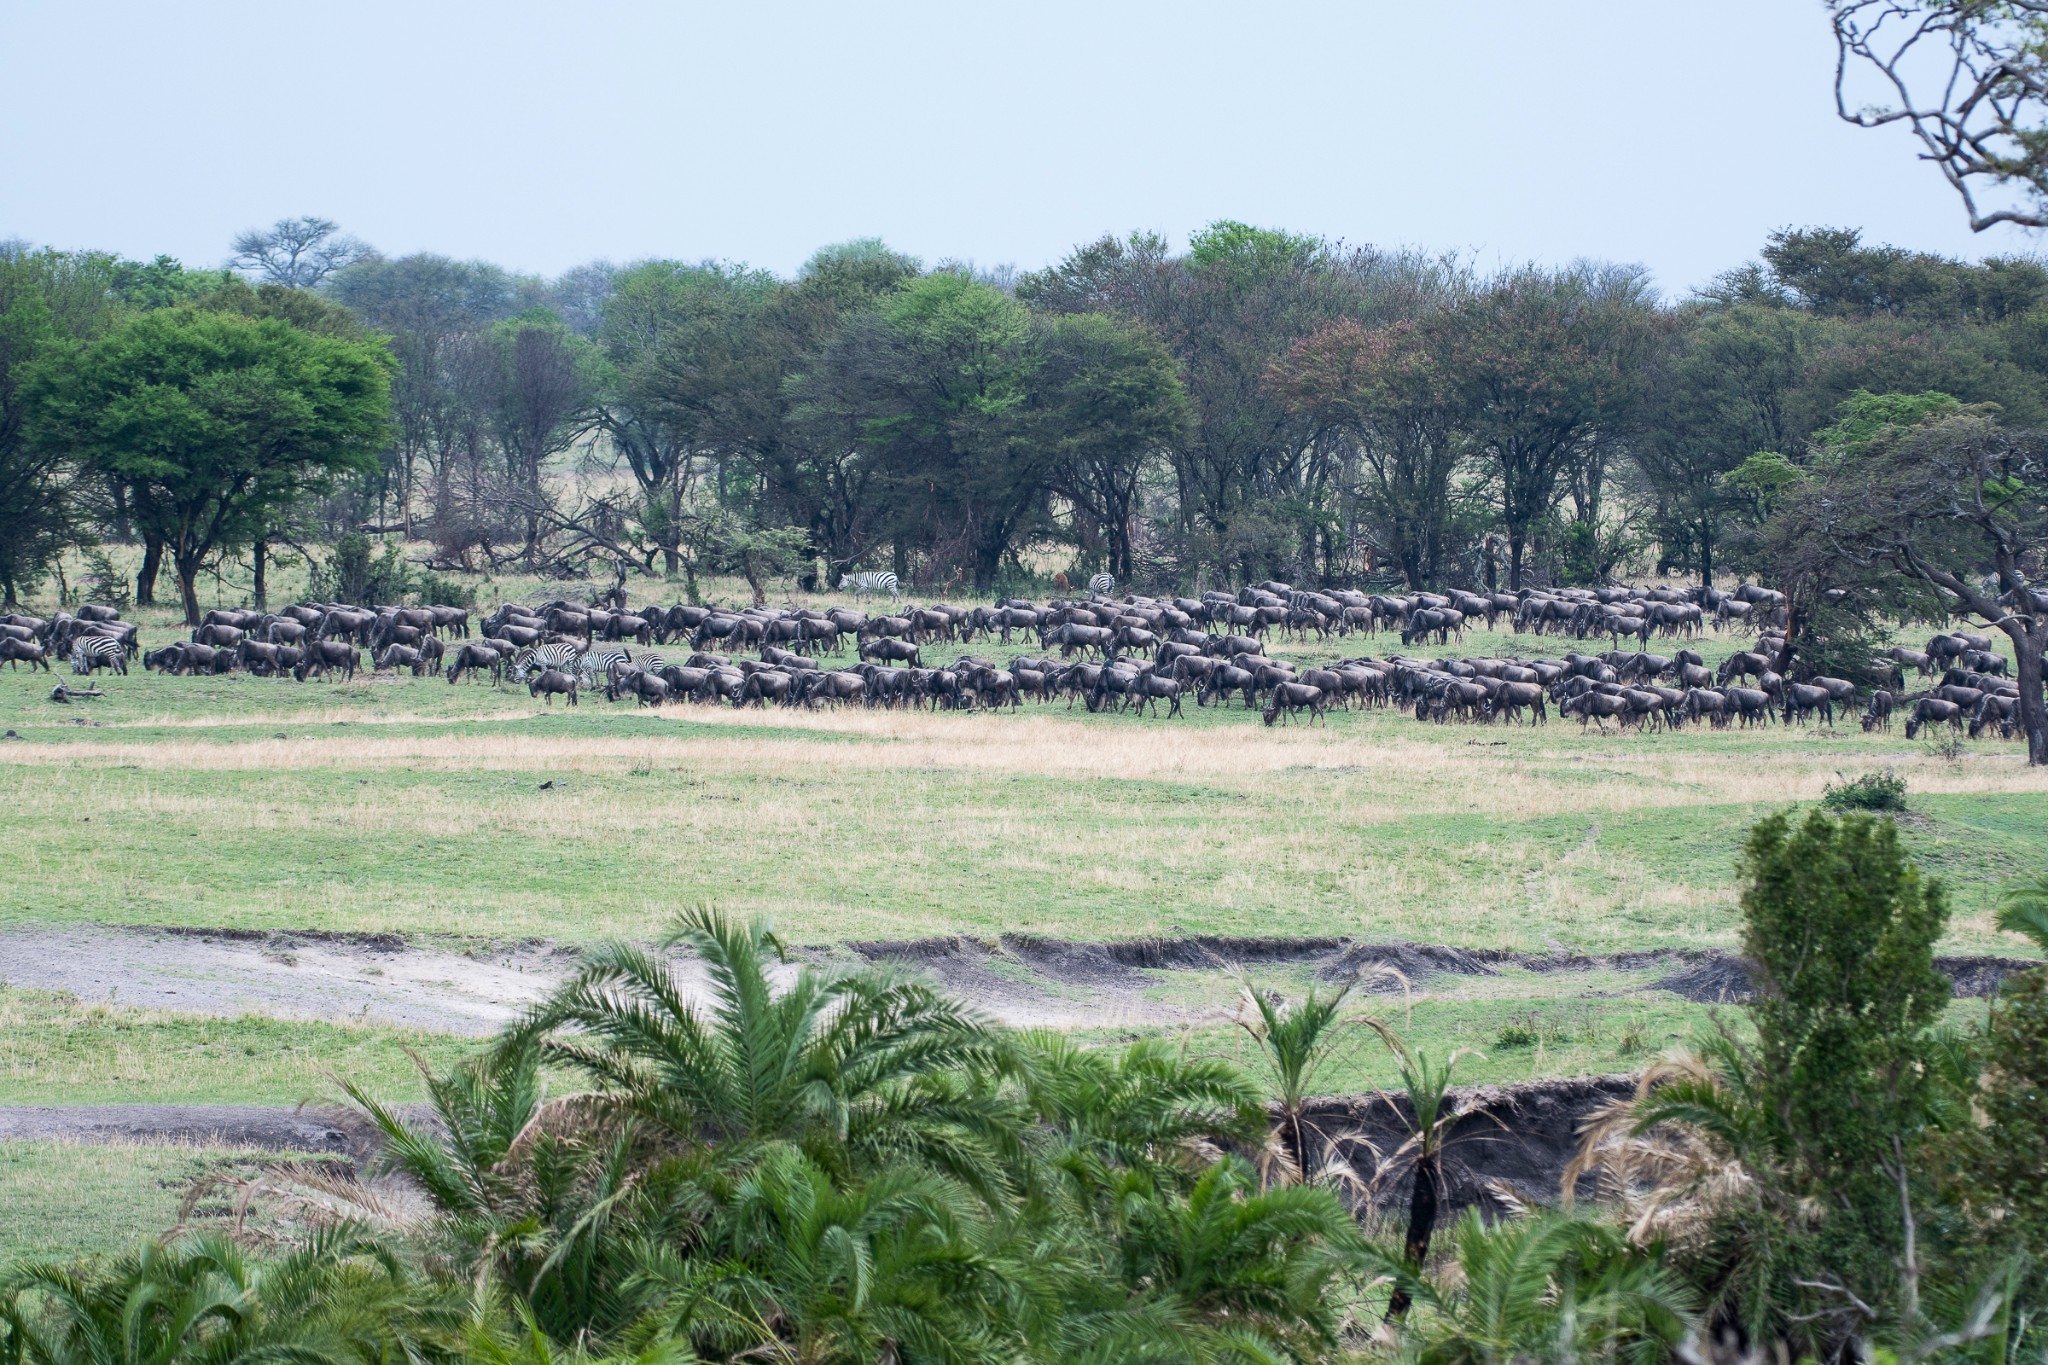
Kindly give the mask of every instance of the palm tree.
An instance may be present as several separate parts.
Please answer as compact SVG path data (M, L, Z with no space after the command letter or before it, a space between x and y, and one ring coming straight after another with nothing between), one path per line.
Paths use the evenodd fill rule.
M1998 929L2028 936L2043 950L2048 952L2048 871L2016 880L2008 886L2002 898L1996 922Z
M542 1060L582 1074L593 1087L581 1102L610 1122L633 1121L676 1144L736 1150L754 1144L788 1141L842 1181L904 1159L943 1171L996 1199L1016 1185L1024 1157L1016 1109L999 1086L1020 1064L1009 1039L927 984L872 969L835 973L806 965L782 982L771 980L771 964L782 961L781 945L763 921L741 924L704 907L687 913L669 944L688 943L708 970L710 999L699 1007L661 954L622 944L593 949L573 977L506 1036L506 1047L537 1046Z
M1012 1256L1000 1227L970 1190L946 1177L903 1167L882 1171L849 1189L799 1151L786 1145L766 1152L719 1212L710 1240L718 1256L650 1255L641 1272L656 1305L637 1331L690 1338L715 1355L814 1365L892 1360L959 1363L1017 1359L1024 1347L1022 1300L1031 1278L1028 1268Z
M347 1228L331 1228L274 1262L253 1261L227 1238L198 1233L167 1243L151 1243L109 1264L32 1262L16 1266L0 1283L0 1358L32 1365L354 1365L444 1354L460 1318L448 1297L418 1283L395 1256Z
M1382 1158L1374 1183L1381 1182L1405 1166L1412 1176L1409 1215L1403 1244L1406 1263L1418 1274L1426 1261L1439 1210L1442 1191L1442 1157L1452 1129L1461 1115L1450 1102L1449 1091L1456 1064L1463 1056L1476 1055L1465 1049L1451 1051L1440 1065L1410 1047L1403 1038L1380 1020L1366 1019L1364 1023L1378 1034L1396 1060L1407 1105L1406 1111L1383 1091L1378 1093L1392 1111L1409 1125L1409 1136L1395 1152ZM1387 1320L1399 1320L1411 1303L1406 1281L1397 1281L1389 1302Z
M1185 1049L1160 1039L1142 1040L1118 1050L1083 1047L1062 1034L1035 1034L1024 1039L1030 1064L1025 1088L1032 1109L1052 1135L1044 1159L1067 1178L1071 1191L1085 1203L1096 1202L1124 1171L1138 1171L1159 1188L1184 1189L1214 1155L1218 1142L1257 1146L1268 1121L1257 1087L1242 1070L1222 1059L1190 1056Z
M1206 1169L1183 1198L1158 1190L1139 1172L1126 1173L1121 1182L1115 1238L1122 1283L1133 1295L1120 1314L1103 1338L1126 1343L1107 1359L1146 1358L1131 1346L1132 1334L1142 1340L1162 1326L1175 1344L1172 1359L1321 1359L1334 1345L1339 1325L1337 1285L1362 1264L1363 1246L1355 1221L1332 1191L1312 1184L1265 1189L1252 1165L1239 1156L1224 1156Z
M1284 1163L1303 1179L1314 1179L1317 1173L1309 1145L1305 1111L1312 1096L1317 1075L1328 1060L1345 1019L1341 1010L1356 982L1354 978L1325 998L1312 987L1305 999L1283 1009L1276 995L1246 984L1244 995L1251 1014L1240 1012L1237 1023L1254 1042L1280 1111L1280 1137Z
M1423 1309L1404 1327L1405 1345L1421 1365L1497 1365L1530 1360L1621 1360L1644 1365L1668 1359L1699 1320L1693 1296L1653 1255L1636 1251L1618 1230L1604 1222L1548 1213L1528 1214L1490 1227L1469 1209L1451 1231L1458 1273L1434 1279L1419 1274L1405 1257L1387 1268Z

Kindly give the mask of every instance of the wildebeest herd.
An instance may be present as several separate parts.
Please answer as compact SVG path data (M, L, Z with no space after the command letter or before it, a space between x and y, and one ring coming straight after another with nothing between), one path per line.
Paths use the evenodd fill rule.
M686 604L625 609L568 600L498 606L472 628L468 610L444 606L374 608L306 602L274 612L213 610L186 639L144 652L135 626L110 607L89 604L51 618L0 616L0 662L48 669L52 658L68 658L75 672L126 671L138 653L146 668L174 675L240 673L303 680L370 669L524 686L533 697L575 705L586 690L652 707L668 703L998 709L1060 700L1095 711L1182 715L1184 702L1259 711L1266 723L1322 719L1332 707L1397 707L1425 722L1547 722L1551 711L1601 729L1725 728L1836 719L1857 707L1866 732L1903 717L1908 738L1929 725L2010 737L2017 732L2019 694L1989 636L1955 632L1869 662L1873 687L1826 675L1781 676L1783 595L1749 584L1732 592L1654 588L1389 595L1346 590L1306 591L1273 581L1229 593L1159 599L1135 595L959 607L941 603L872 615L852 610L733 610ZM1612 648L1542 657L1347 656L1309 667L1270 654L1268 643L1398 634L1401 646L1450 645L1473 622ZM1709 630L1755 629L1756 643L1711 667L1691 645ZM1011 644L1020 635L1039 650L1000 662L971 650ZM923 650L938 643L968 647L961 657L928 666Z

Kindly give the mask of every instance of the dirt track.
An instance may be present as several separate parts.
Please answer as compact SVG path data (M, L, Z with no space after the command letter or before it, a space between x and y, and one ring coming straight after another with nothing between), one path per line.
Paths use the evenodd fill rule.
M545 942L480 945L408 941L397 936L70 926L0 930L0 984L69 993L82 1001L227 1016L244 1014L382 1024L474 1036L489 1035L547 993L575 964L575 949ZM859 959L929 972L965 1001L1007 1025L1067 1028L1173 1027L1188 1022L1194 1011L1149 997L1162 972L1234 974L1264 964L1303 964L1327 981L1362 977L1367 990L1398 991L1442 978L1493 976L1509 968L1540 973L1615 970L1655 974L1646 984L1697 1002L1734 1002L1749 994L1749 973L1741 959L1712 950L1606 955L1516 953L1425 944L1364 942L1334 938L1260 939L1194 936L1087 943L1008 934L989 943L957 937L853 944L843 951L803 953L815 961ZM1990 957L1938 958L1962 995L1985 996L2009 973L2035 964L2021 959ZM675 965L686 989L702 989L703 976L693 962L680 958Z

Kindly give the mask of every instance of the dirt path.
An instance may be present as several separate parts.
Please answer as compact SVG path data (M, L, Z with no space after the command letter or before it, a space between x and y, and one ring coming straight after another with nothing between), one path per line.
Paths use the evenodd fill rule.
M361 1122L311 1110L276 1107L224 1105L118 1105L112 1106L0 1107L0 1141L60 1141L332 1153L360 1157L375 1148L373 1141Z
M0 982L17 987L68 992L83 1001L227 1016L249 1013L284 1018L367 1022L469 1035L490 1034L548 991L575 959L572 950L522 943L475 954L410 944L392 935L340 936L299 933L191 932L80 926L0 930Z
M548 993L576 964L574 948L543 942L467 946L377 935L61 926L0 929L0 984L70 993L82 1001L225 1016L257 1014L283 1018L372 1023L474 1036L489 1035ZM1330 981L1365 976L1369 989L1397 990L1516 969L1546 974L1616 970L1644 974L1644 984L1699 1002L1739 1001L1750 989L1745 965L1728 954L1708 950L1604 955L1515 953L1424 944L1367 942L1333 938L1271 939L1207 937L1081 942L1008 934L990 942L955 937L855 944L803 954L812 960L886 963L929 973L956 995L1001 1023L1021 1027L1114 1029L1176 1027L1229 1008L1239 973L1262 965L1297 964ZM1986 995L2010 972L2033 965L2018 958L1957 957L1937 959L1962 995ZM1155 986L1178 973L1213 976L1216 989L1179 994L1207 1001L1200 1005L1158 999ZM687 994L701 994L709 985L696 963L679 957L673 965Z

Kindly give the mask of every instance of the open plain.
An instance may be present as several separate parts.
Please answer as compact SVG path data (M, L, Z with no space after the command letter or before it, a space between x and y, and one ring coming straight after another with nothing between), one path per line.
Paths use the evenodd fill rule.
M1242 1051L1233 1020L1247 980L1294 995L1361 977L1378 1011L1426 1048L1468 1048L1460 1079L1481 1083L1624 1071L1714 1019L1741 988L1731 874L1741 836L1762 813L1816 800L1831 780L1888 767L1907 779L1910 852L1948 885L1956 909L1946 949L1970 970L2022 948L1991 925L1997 887L2048 854L2048 783L2013 743L1913 741L1853 724L1607 734L1555 717L1539 726L1422 723L1399 709L1332 710L1325 724L1268 727L1240 708L1186 706L1178 719L1099 713L1060 702L989 712L606 704L543 706L516 687L366 672L347 682L163 676L136 669L89 700L53 703L49 675L0 672L0 829L0 1135L40 1181L141 1182L95 1229L84 1213L62 1225L78 1250L121 1245L177 1160L155 1154L122 1168L55 1134L189 1145L224 1171L255 1159L235 1140L195 1138L195 1105L331 1106L344 1076L402 1102L419 1098L419 1074L517 1016L599 939L660 940L677 908L702 902L772 919L795 956L929 971L992 1018L1110 1040L1165 1033L1203 1050ZM1390 1063L1361 1037L1327 1073L1333 1087L1366 1092L1390 1080ZM1457 655L1556 653L1560 641L1473 632ZM1304 665L1337 655L1332 645L1276 645ZM1710 663L1737 642L1707 640Z

